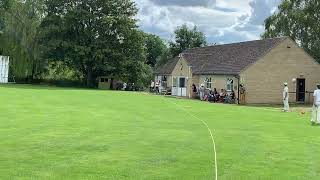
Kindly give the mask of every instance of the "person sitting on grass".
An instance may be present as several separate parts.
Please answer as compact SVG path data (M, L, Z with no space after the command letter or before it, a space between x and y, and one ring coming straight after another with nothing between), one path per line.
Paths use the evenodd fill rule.
M313 97L314 95L314 102L312 114L312 120L311 118L312 125L320 125L320 83L319 85L318 83L317 88L314 92Z

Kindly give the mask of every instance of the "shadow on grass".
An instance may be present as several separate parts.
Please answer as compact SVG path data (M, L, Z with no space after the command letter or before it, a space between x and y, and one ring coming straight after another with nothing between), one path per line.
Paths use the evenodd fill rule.
M15 89L19 89L24 90L22 89L31 90L38 90L61 91L83 91L102 92L130 92L138 92L138 91L125 91L111 90L107 90L95 88L79 87L64 87L52 85L42 84L13 84L15 83L7 84L1 84L0 82L0 88ZM143 91L139 91L139 94L140 93L144 92Z
M283 104L252 104L242 105L238 104L220 103L210 103L207 101L201 101L198 99L190 99L185 97L169 96L163 96L166 98L181 100L187 100L200 103L205 103L217 105L234 106L242 107L246 107L250 108L251 107L255 108L268 109L278 110L280 113L283 107ZM290 112L306 112L311 111L312 104L294 103L290 103Z
M283 104L250 104L245 106L252 107L262 107L277 108L283 108ZM312 106L311 104L295 103L290 103L290 107L307 107L305 108Z

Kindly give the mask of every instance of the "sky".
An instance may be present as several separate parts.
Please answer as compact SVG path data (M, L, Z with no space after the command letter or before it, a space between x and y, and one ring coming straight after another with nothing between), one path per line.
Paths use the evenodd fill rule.
M139 10L137 17L139 27L146 32L155 34L168 41L173 40L176 27L186 24L191 27L195 25L203 32L204 32L210 44L216 43L220 44L236 42L259 39L264 30L264 20L277 10L277 6L280 4L281 0L135 0L136 3Z

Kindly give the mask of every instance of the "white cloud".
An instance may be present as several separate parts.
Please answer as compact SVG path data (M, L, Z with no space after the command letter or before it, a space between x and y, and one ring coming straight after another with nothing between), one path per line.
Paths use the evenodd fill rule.
M135 0L139 9L138 19L140 28L147 32L156 34L167 40L173 39L173 33L176 27L185 24L191 26L196 25L207 35L209 42L224 42L224 43L258 39L263 30L263 20L274 12L280 0Z
M149 1L153 2L158 5L163 6L205 6L205 7L209 6L213 6L215 4L216 0L151 0Z
M216 6L226 8L235 9L240 12L245 13L249 11L250 11L250 7L249 4L250 0L217 0L216 5Z

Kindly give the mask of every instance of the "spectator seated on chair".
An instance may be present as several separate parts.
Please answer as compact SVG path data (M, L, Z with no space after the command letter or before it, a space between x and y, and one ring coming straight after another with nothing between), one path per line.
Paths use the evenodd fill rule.
M214 94L212 90L210 90L208 94L208 101L211 102L215 102L215 99Z
M208 101L209 99L209 89L205 89L204 92L204 97L203 101Z
M221 89L220 95L219 102L224 103L225 101L225 99L227 95L226 91L223 89Z
M226 96L225 102L227 103L234 104L235 102L235 94L233 90L231 93Z
M214 87L213 94L213 99L214 97L213 102L215 103L219 101L219 97L220 97L218 92L217 91L216 87L215 89Z

